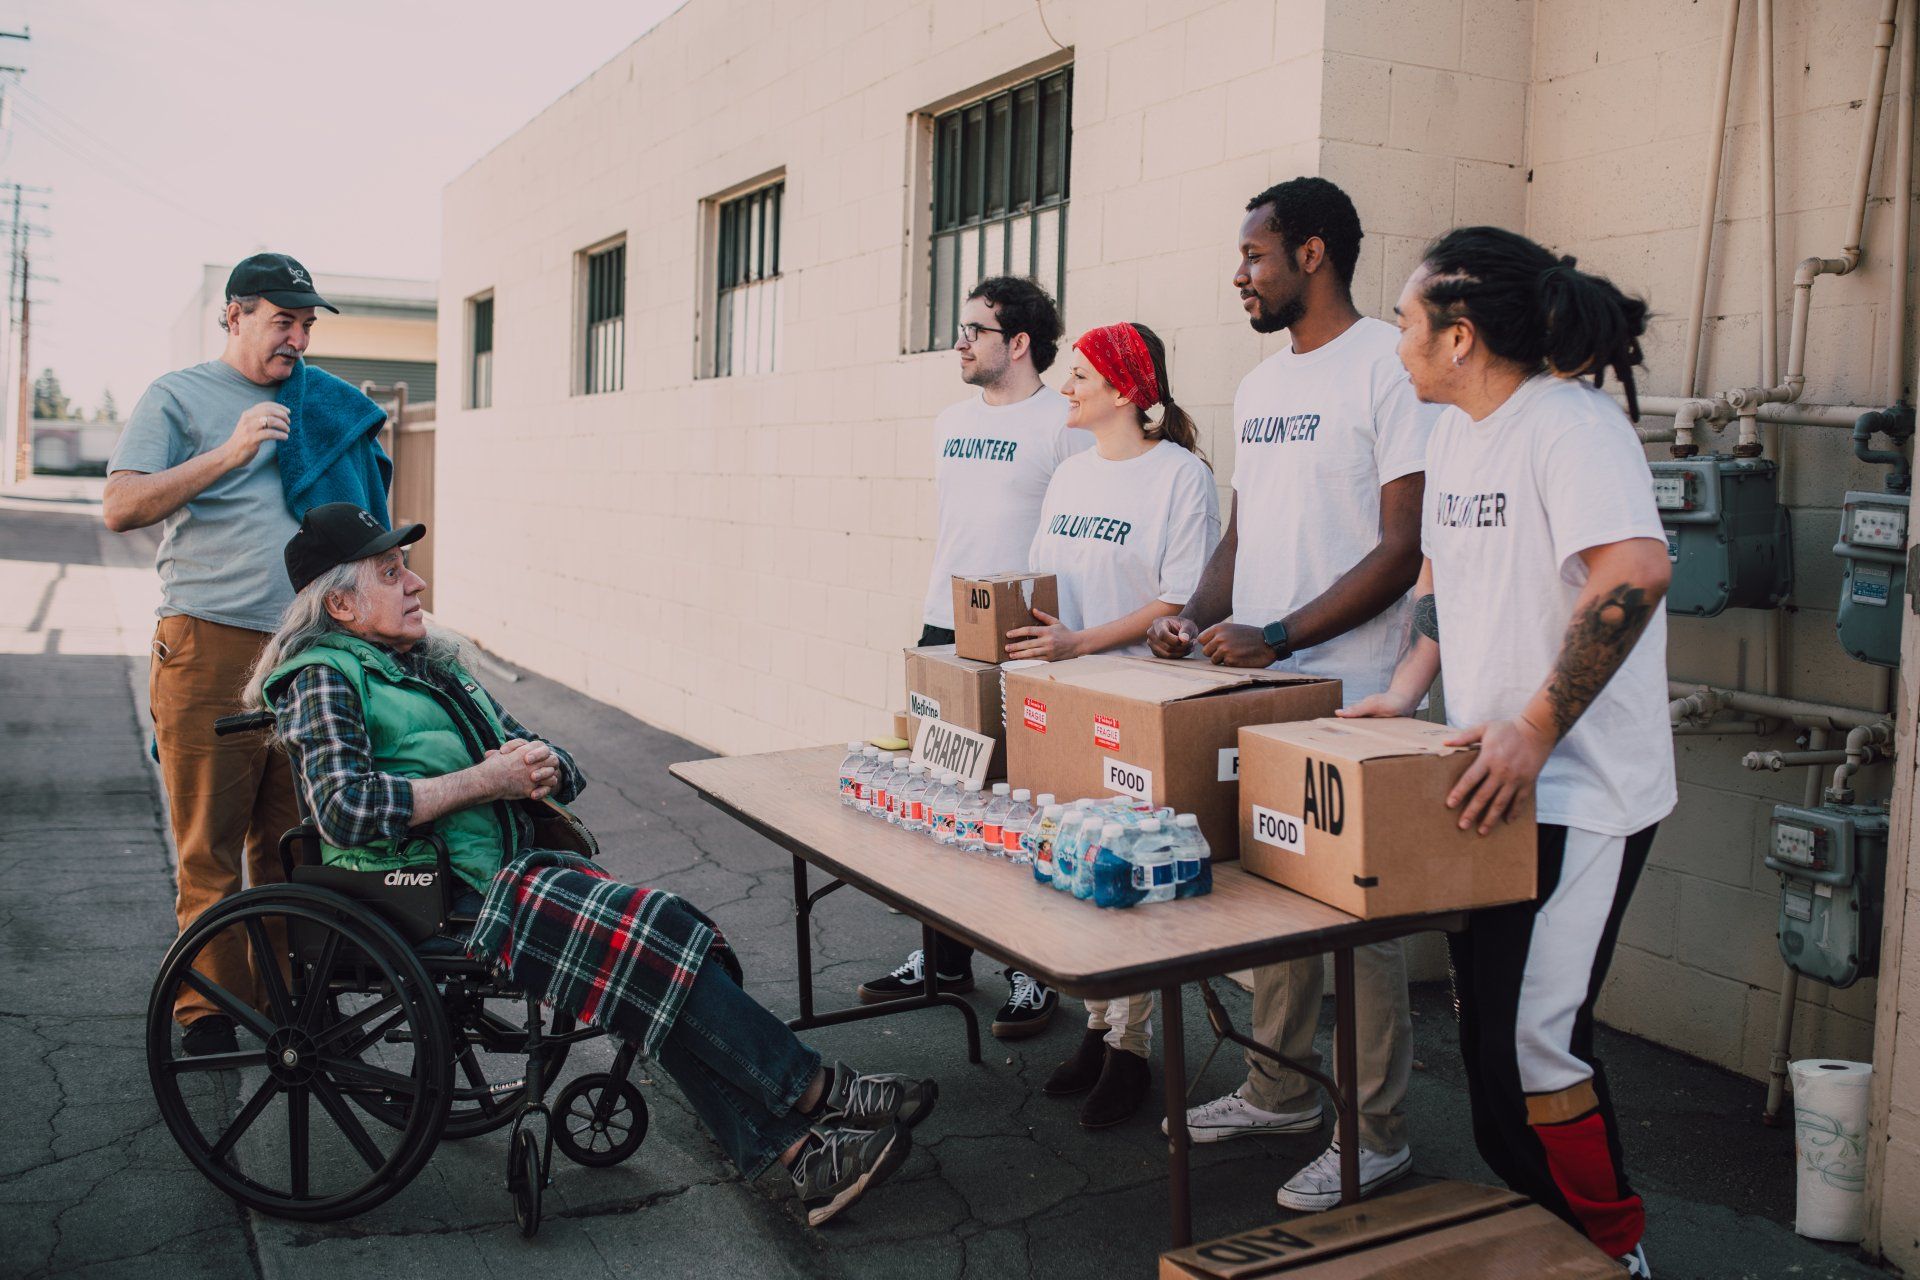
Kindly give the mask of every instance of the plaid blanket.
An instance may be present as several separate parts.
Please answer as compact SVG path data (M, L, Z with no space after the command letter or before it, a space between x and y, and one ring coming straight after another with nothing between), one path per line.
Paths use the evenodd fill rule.
M674 894L622 884L588 860L569 853L533 849L502 868L491 883L467 946L468 955L581 1021L607 1028L652 1058L672 1026L702 964L712 955L739 981L739 962L713 922Z

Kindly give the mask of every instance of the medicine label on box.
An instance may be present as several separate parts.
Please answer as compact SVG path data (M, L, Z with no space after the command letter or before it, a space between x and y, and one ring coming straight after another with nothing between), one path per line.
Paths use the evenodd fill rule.
M908 695L908 710L912 715L925 719L941 719L940 703L935 699L924 694L909 690Z

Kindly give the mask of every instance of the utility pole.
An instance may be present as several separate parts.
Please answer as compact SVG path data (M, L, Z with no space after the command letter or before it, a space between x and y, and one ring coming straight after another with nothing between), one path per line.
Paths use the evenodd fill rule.
M48 209L46 202L26 197L50 193L48 189L0 181L0 210L5 210L8 195L11 203L8 303L0 329L5 331L4 345L0 349L0 383L4 382L7 359L18 355L16 394L5 398L11 411L5 414L9 448L0 454L0 486L28 479L32 468L32 412L30 352L24 341L30 321L31 264L29 248L33 236L48 234L48 228L28 222L30 211ZM16 325L22 344L16 349L13 341Z

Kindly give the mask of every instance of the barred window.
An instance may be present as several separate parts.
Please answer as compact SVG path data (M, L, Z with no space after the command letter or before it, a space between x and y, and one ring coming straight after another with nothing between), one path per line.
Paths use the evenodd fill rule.
M717 293L714 314L712 376L767 373L778 368L781 285L780 248L784 180L720 203L717 210L716 263Z
M476 409L491 407L492 401L493 328L494 297L490 294L469 301L469 328L471 344L468 395L468 407Z
M932 187L931 289L926 349L946 349L952 347L962 300L979 280L997 274L1028 275L1062 303L1070 141L1071 70L1070 66L935 117Z
M583 286L584 321L583 336L584 356L581 391L588 395L622 390L624 384L624 335L625 241L584 254Z

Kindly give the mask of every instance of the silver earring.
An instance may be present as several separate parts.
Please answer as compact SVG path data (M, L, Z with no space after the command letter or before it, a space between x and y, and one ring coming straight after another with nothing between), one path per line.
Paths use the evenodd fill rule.
M1465 358L1461 355L1457 354L1453 357L1452 362L1455 367L1461 367Z

